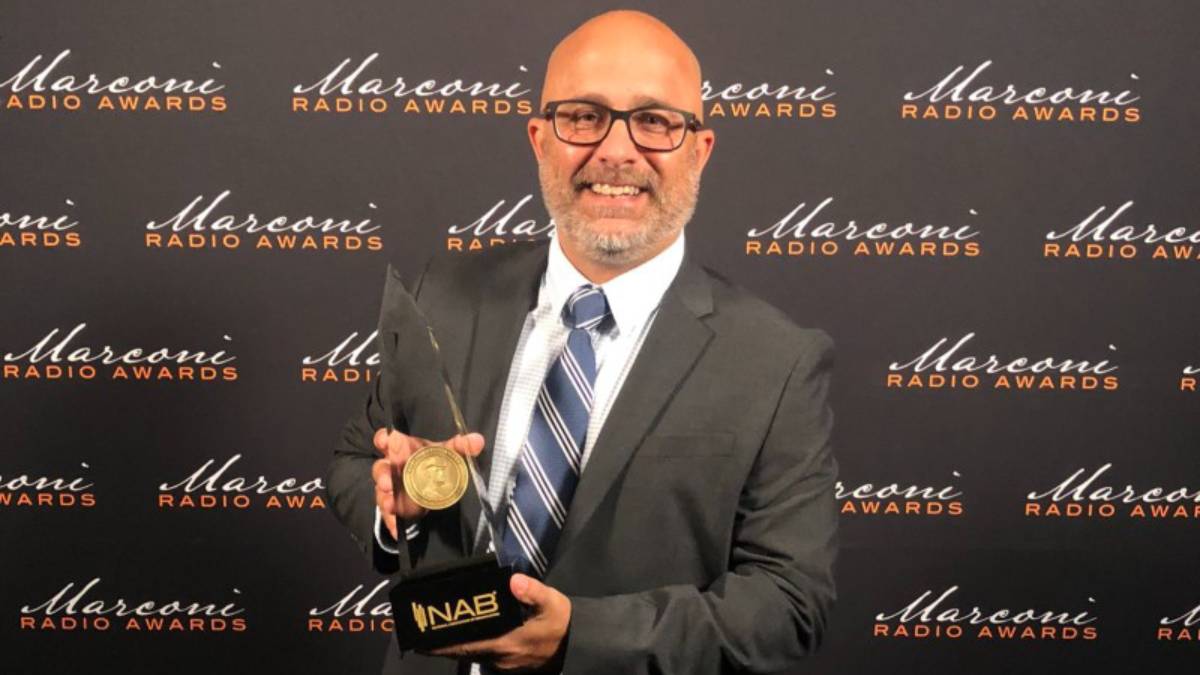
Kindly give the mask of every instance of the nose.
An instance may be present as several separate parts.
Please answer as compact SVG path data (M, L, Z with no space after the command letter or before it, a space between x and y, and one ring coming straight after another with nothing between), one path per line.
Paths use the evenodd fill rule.
M605 165L618 166L636 162L641 152L633 143L630 134L627 120L614 120L605 139L595 149L595 159Z

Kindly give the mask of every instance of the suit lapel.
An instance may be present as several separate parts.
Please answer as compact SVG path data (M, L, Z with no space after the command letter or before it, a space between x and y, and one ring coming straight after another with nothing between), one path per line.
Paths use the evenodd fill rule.
M664 295L658 313L612 406L592 450L569 508L566 522L551 561L551 570L578 536L660 415L712 338L712 331L700 318L712 312L711 290L706 274L686 258L675 280Z
M478 459L478 466L485 481L489 477L499 415L507 381L524 322L529 311L536 306L539 284L546 265L546 245L542 244L521 252L516 258L500 259L481 275L481 291L471 330L471 341L460 400L469 427L485 436L487 446ZM465 550L472 551L480 513L480 496L468 494L460 502L464 519ZM475 492L473 484L468 491Z

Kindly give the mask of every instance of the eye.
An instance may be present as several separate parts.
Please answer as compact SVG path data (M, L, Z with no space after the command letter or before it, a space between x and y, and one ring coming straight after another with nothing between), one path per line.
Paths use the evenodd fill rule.
M643 126L650 128L664 129L670 126L670 122L663 114L652 111L643 111L637 114L637 123Z
M639 111L633 116L633 120L640 131L649 134L663 135L672 134L683 125L685 121L682 115L674 111L666 109L648 109Z

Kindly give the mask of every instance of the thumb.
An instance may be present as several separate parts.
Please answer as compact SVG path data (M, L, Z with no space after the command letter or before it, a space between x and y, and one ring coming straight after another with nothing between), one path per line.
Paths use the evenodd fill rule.
M510 581L510 588L515 598L523 604L536 608L540 608L548 602L551 596L550 588L538 580L523 574L518 573L513 575Z

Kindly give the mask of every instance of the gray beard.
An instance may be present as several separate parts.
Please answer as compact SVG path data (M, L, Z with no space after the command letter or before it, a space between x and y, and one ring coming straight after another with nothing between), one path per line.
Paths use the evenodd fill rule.
M593 226L592 221L578 212L575 201L576 192L570 179L558 180L543 163L539 168L539 180L545 205L556 226L556 234L568 240L574 249L580 251L592 262L606 266L626 266L643 262L677 235L692 218L698 198L700 178L699 172L694 171L685 176L678 189L670 193L653 192L650 208L641 228L627 234L606 233Z

